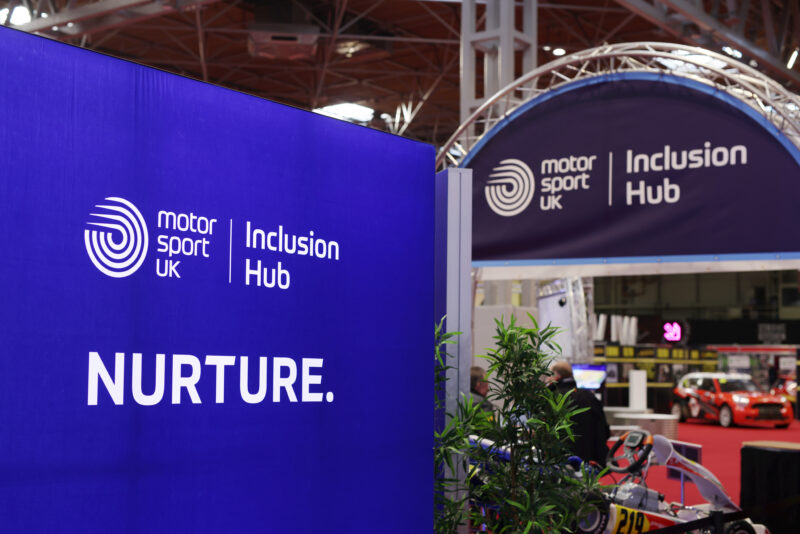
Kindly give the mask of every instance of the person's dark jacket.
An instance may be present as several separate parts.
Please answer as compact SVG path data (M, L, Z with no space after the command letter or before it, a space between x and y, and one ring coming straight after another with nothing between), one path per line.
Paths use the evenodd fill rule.
M571 401L579 408L589 408L588 410L573 417L574 424L572 428L575 438L572 448L572 453L587 462L592 460L604 466L608 452L607 442L610 435L610 430L606 420L601 402L595 397L594 393L588 390L578 389L574 378L562 378L556 382L555 387L557 392L564 394L574 390L570 395Z
M494 413L494 408L490 401L480 394L473 390L471 390L471 394L473 398L473 403L478 406L484 411L490 414Z

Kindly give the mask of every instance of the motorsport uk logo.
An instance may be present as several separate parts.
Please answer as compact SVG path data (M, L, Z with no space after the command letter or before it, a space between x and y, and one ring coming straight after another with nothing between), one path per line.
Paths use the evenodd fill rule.
M216 265L218 274L223 270L218 268L226 258L227 284L242 283L246 286L285 290L289 289L293 279L289 264L296 266L306 263L310 269L320 268L319 261L340 262L340 243L314 228L274 222L266 226L248 219L240 220L236 225L233 218L227 220L195 213L157 209L150 220L157 234L152 236L155 273L158 277L179 280L196 277L203 270ZM91 263L102 273L113 278L126 278L137 272L147 259L149 246L148 227L140 210L132 203L124 198L110 196L94 206L84 229L84 244Z
M532 171L526 163L517 159L505 159L500 162L500 166L495 167L485 188L486 199L490 208L500 216L509 217L517 215L526 209L532 201L535 190L535 179Z
M96 205L84 230L84 242L90 260L101 273L114 278L123 278L133 275L143 264L148 254L149 242L148 227L140 210L131 202L123 198L111 196ZM161 232L155 237L155 270L158 277L180 279L185 268L198 267L197 262L211 258L213 236L217 219L186 213L158 210L155 227ZM192 265L180 265L189 261Z
M512 217L525 211L533 201L536 185L534 174L529 165L520 159L503 159L498 166L493 168L484 190L488 206L497 214L504 217ZM579 156L571 155L566 157L541 160L540 168L541 180L539 207L540 211L561 210L564 193L573 191L590 189L590 173L598 156Z
M121 278L129 276L138 270L146 258L148 247L148 233L146 224L140 212L131 202L119 197L106 197L107 203L95 205L99 212L89 214L96 219L86 223L91 227L84 230L84 241L89 258L98 270L110 277Z

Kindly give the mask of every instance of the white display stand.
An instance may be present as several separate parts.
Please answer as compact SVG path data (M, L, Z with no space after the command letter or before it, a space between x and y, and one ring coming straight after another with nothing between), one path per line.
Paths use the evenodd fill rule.
M439 225L444 224L444 243L436 241L436 246L447 248L443 260L446 264L445 318L445 331L461 333L454 339L455 343L446 345L445 350L451 357L447 359L447 380L445 388L445 413L450 414L457 413L458 400L462 394L470 394L470 368L472 364L471 332L472 306L471 290L472 208L472 171L468 169L448 169L436 174L437 198L436 206L437 236L442 229ZM446 472L445 476L465 480L467 474L458 462L456 472ZM467 525L461 525L458 530L459 534L467 534ZM462 490L450 496L455 499L463 497Z
M648 431L652 434L657 434L662 435L672 440L678 438L678 416L669 414L641 413L623 413L615 415L617 418L626 421L629 426L635 426Z
M647 372L643 370L631 370L629 373L629 406L633 409L643 412L647 409Z

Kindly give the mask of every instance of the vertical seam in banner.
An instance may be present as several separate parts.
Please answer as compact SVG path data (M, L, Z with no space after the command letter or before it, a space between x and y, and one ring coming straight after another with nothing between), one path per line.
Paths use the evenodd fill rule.
M612 207L612 187L613 165L613 152L609 152L609 182L608 205Z
M229 226L230 230L229 235L229 262L228 281L231 285L232 277L232 219L229 219Z

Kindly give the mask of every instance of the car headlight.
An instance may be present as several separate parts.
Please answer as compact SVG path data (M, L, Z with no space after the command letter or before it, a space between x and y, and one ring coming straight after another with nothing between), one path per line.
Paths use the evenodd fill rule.
M749 397L741 395L733 395L733 400L737 405L742 406L746 406L748 405L750 401Z

